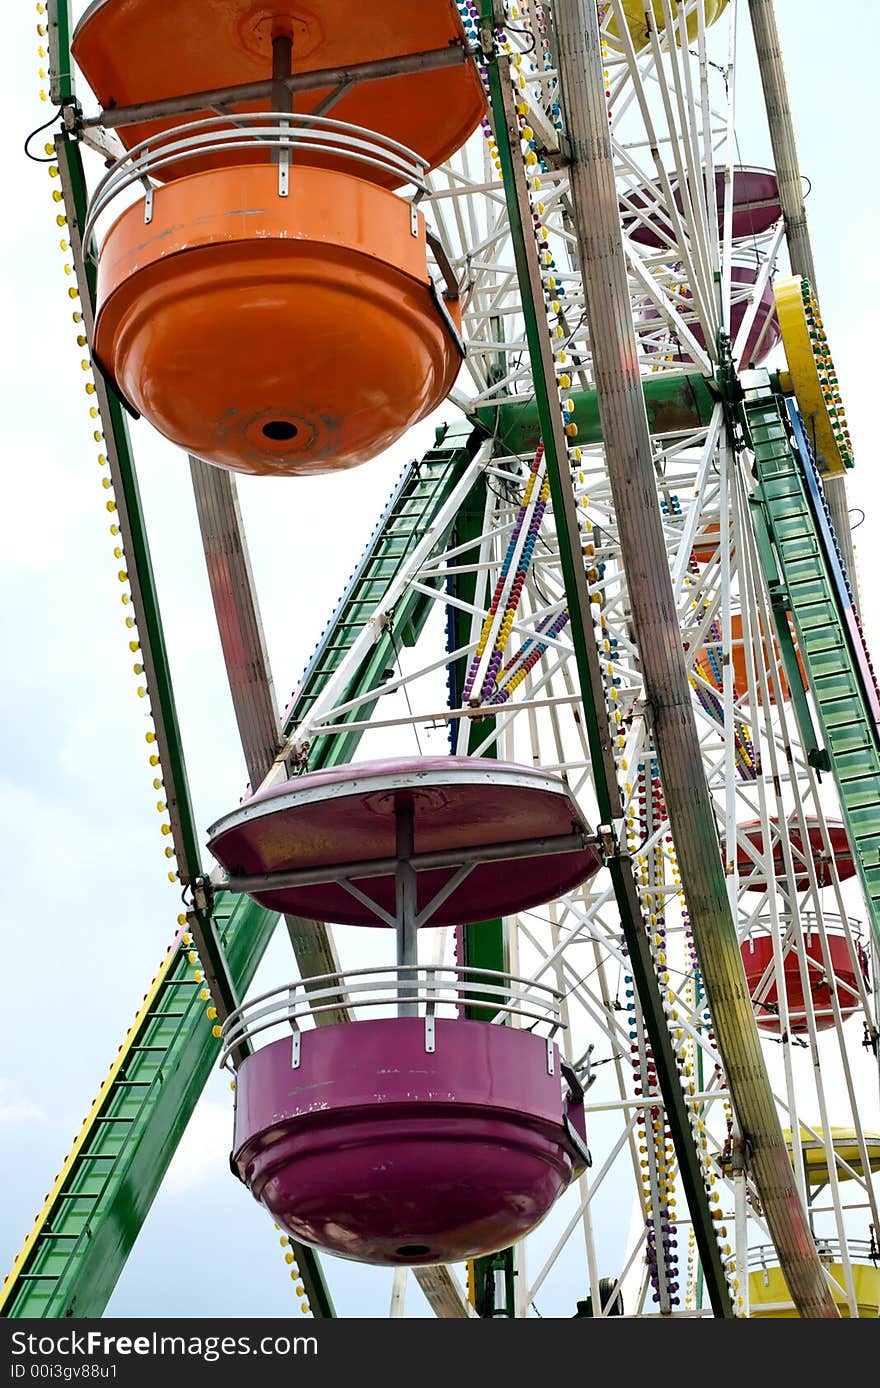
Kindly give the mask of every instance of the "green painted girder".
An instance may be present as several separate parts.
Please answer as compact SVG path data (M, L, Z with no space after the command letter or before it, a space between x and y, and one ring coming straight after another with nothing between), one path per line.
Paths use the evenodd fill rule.
M52 103L58 107L72 100L75 95L74 67L69 45L73 30L71 0L48 0L47 7L50 86L49 96Z
M643 388L649 431L654 437L693 432L709 425L715 405L723 400L723 392L719 383L695 371L672 375L660 375L644 378ZM474 412L474 417L495 440L497 450L519 455L534 451L541 438L541 422L537 398L504 396L496 403L480 406ZM578 442L585 445L600 443L602 439L597 390L572 390L566 394L574 406L574 420L578 428ZM771 384L775 390L779 388L779 373L771 373Z
M37 1221L0 1293L0 1318L99 1317L103 1312L221 1048L213 1035L185 948L177 947L161 969ZM285 720L286 735L302 720L328 672L335 667L443 504L479 446L479 431L458 425L439 432L437 446L406 470L311 662ZM248 900L219 893L212 912L229 975L242 995L252 980L279 917ZM344 696L351 699L379 684L396 658L391 634L386 631L352 680ZM310 753L313 769L351 759L362 734L355 728L351 733L316 738ZM334 1314L316 1256L308 1249L297 1249L300 1270L315 1314ZM416 639L428 615L431 599L409 602L399 619Z
M11 1318L100 1317L219 1052L186 946L178 941L166 959L54 1185L21 1254L0 1295L0 1315ZM218 900L214 921L230 967L242 988L249 985L276 920L268 912L246 913L244 902L227 897Z
M760 564L768 587L777 641L782 658L796 719L809 764L820 770L831 771L830 760L815 731L789 620L784 585L778 570L765 511L759 496L753 496L750 500L750 512Z
M781 579L779 599L792 616L861 885L876 940L880 945L880 753L871 715L850 644L849 630L834 581L824 540L811 509L803 470L809 459L803 460L786 418L782 401L768 387L748 392L743 408L754 454L754 470L758 484L753 499L761 509L773 547L777 569L767 573L766 557L760 549L769 586Z
M664 435L694 431L709 424L714 408L720 397L715 383L695 371L676 375L647 377L643 385L649 428L652 435ZM496 441L496 448L513 454L522 454L535 450L542 434L538 403L532 396L519 399L507 397L497 405L478 407L476 416ZM567 397L574 403L574 420L578 429L578 442L585 445L601 443L602 437L597 390L570 390Z

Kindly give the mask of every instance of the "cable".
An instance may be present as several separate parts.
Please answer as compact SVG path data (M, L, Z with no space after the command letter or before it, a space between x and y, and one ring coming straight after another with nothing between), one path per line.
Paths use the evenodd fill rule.
M57 157L54 153L50 156L37 156L32 154L29 149L30 142L33 138L53 125L63 110L63 106L59 105L55 108L51 117L43 124L34 129L26 138L23 145L25 155L34 162L42 164L53 163Z
M505 21L503 27L506 34L514 33L531 40L531 47L525 49L519 50L522 56L527 56L535 52L537 47L537 42L535 36L531 31L521 27L515 26Z

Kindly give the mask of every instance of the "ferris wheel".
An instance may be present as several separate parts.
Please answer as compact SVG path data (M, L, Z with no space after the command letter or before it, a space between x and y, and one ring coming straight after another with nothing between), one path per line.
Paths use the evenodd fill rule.
M168 875L185 893L179 931L0 1295L3 1316L100 1315L210 1069L229 1069L232 1170L275 1220L304 1313L332 1317L334 1258L395 1270L390 1314L399 1315L412 1277L438 1316L878 1317L880 1294L880 694L861 626L845 488L853 448L820 308L772 0L421 0L421 4L228 0L93 0L75 26L62 0L40 22L59 120L45 151L75 275L74 301L131 648L151 716L148 756L163 812ZM277 708L234 479L245 474L297 477L369 464L446 400L451 421L400 479L286 709ZM178 448L191 474L204 553L250 785L199 842L126 419L141 415ZM743 163L736 138L737 71L749 29L756 45L776 166ZM294 960L270 991L253 992L254 973L276 929L289 933ZM134 1185L125 1240L110 1234ZM76 98L74 63L91 93Z

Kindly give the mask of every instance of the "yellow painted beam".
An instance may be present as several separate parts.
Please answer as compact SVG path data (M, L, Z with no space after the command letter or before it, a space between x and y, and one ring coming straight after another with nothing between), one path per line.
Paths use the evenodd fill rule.
M186 932L181 928L172 943L115 1058L105 1079L62 1166L26 1240L0 1290L0 1316L16 1287L18 1277L26 1265L43 1228L50 1217L54 1205L92 1132L95 1121L101 1112L117 1078L128 1058L130 1047L134 1045L149 1012L177 957Z
M823 475L840 476L853 465L850 437L834 368L817 301L808 280L796 276L775 282L774 289L776 307L793 393L796 397L819 468Z

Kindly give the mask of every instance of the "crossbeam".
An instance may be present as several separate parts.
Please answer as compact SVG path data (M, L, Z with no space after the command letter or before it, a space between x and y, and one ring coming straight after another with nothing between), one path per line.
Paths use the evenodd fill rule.
M282 86L292 95L357 84L458 66L470 60L475 50L467 45L459 43L442 48L344 66L294 73L287 77L244 84L229 85L133 105L102 110L98 115L81 120L81 128L85 130L98 127L108 130L159 120L176 115L254 103L265 99L268 103L277 87Z

